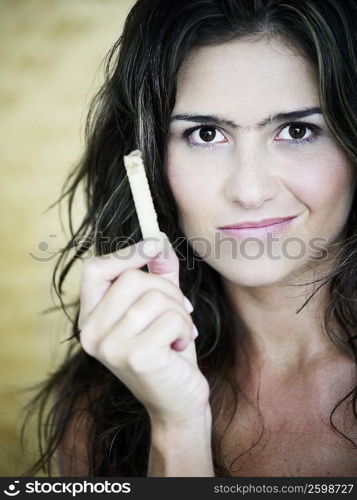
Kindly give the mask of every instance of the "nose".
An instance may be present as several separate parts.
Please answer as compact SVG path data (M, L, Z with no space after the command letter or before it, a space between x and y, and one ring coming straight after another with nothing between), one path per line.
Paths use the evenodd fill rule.
M258 153L241 153L236 155L229 175L226 182L225 193L229 200L239 203L242 207L251 209L260 207L267 201L273 199L277 196L279 181L267 164L267 156L260 159Z

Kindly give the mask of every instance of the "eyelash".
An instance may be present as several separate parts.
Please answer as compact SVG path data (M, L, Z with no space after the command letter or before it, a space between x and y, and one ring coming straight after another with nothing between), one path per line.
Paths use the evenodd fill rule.
M304 126L312 132L311 137L304 139L280 140L281 141L297 147L310 143L317 139L321 134L321 129L317 126L307 122L296 121L294 122L286 123L279 128L277 135L279 135L285 128L290 127L295 125L300 126ZM201 125L194 127L188 129L183 132L183 136L186 140L195 131L205 127L214 129L220 131L224 135L220 130L220 129L212 125L207 125L201 124ZM190 147L195 148L204 149L208 149L218 147L220 143L209 143L203 144L187 141Z

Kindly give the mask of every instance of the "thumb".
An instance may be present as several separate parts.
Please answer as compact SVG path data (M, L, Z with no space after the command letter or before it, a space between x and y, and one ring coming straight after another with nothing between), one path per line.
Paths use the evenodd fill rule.
M157 256L150 260L147 264L148 269L150 273L158 274L165 278L169 280L179 287L179 260L175 251L166 234L161 232L159 238L155 238L156 247L157 246L161 249Z

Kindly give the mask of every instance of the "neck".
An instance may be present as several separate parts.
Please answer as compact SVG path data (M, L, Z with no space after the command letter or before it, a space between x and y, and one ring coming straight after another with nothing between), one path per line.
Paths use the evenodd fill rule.
M319 284L296 286L297 283L306 283L316 278L316 268L314 273L304 272L294 284L277 284L260 287L243 287L224 279L223 285L230 301L234 315L237 319L237 326L241 339L243 330L244 353L252 367L264 367L264 371L282 375L305 372L318 363L340 357L346 357L327 335L324 323L324 316L329 294L329 284L324 284L301 310L301 308L310 295L318 288Z

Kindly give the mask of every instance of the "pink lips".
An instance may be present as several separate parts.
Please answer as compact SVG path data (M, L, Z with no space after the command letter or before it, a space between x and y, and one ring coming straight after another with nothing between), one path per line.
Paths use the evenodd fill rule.
M247 221L243 223L235 223L231 225L218 228L221 230L221 231L232 236L241 237L252 236L256 237L260 237L266 235L267 233L276 234L280 232L291 224L293 220L297 219L297 216L291 216L287 217L282 217L265 219L258 221Z
M264 227L284 221L292 218L296 216L288 216L290 217L280 218L274 218L266 219L259 221L249 221L242 223L237 223L227 226L222 227L219 229L237 228L260 227Z

